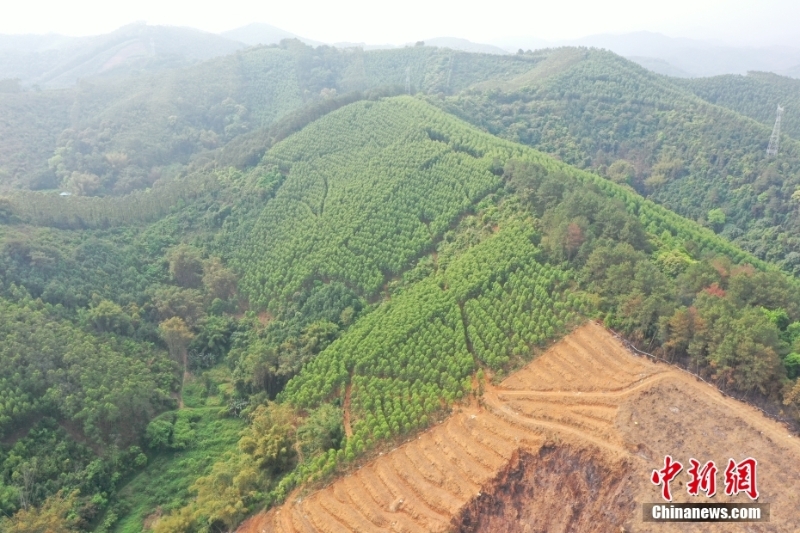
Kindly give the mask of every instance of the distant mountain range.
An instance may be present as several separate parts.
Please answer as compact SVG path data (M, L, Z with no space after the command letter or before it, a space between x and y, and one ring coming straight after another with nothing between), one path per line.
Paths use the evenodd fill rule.
M311 46L318 46L326 43L306 38L265 23L253 23L248 25L220 33L222 37L243 43L249 46L278 44L282 39L297 39Z
M654 72L677 77L705 77L726 74L745 74L749 71L766 71L793 77L800 77L800 47L734 47L696 39L675 38L652 32L635 32L619 35L597 35L571 40L549 42L525 37L505 39L492 43L509 51L520 49L537 49L559 46L582 46L606 49L636 62Z
M68 87L85 78L127 75L186 66L215 57L226 55L250 46L278 44L282 39L295 39L314 47L326 44L264 23L254 23L217 34L181 27L155 26L135 22L106 35L78 38L52 34L44 35L0 35L0 80L19 80L21 85L48 88ZM438 37L424 40L425 45L476 53L501 54L563 46L581 46L607 49L629 59L654 72L674 77L706 77L727 74L744 74L750 71L770 72L800 79L800 47L739 48L699 40L675 38L652 32L635 32L618 35L596 35L568 41L547 41L530 37L509 37L489 43L477 43L457 37ZM417 43L401 45L338 42L331 45L341 48L385 49L412 46ZM7 85L0 83L0 91Z
M246 46L242 43L222 36L190 28L178 27L153 26L142 23L135 23L123 27L111 33L99 36L75 38L58 35L26 35L18 36L0 35L0 79L19 79L24 85L37 85L43 88L52 88L72 86L80 79L91 77L126 74L152 71L185 66L214 57L231 53Z
M487 44L475 43L465 39L450 37L439 37L437 38L427 39L424 41L426 45L444 48L449 48L474 53L503 54L509 53L509 51L497 46Z

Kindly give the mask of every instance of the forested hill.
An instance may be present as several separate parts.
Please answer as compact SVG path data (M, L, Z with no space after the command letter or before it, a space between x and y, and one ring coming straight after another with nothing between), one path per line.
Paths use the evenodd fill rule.
M373 303L348 327L346 308L338 318L339 337L314 357L286 385L279 376L291 367L290 352L270 347L269 337L227 355L235 376L247 379L246 391L279 390L278 403L256 408L238 454L224 458L193 486L198 498L159 522L157 531L196 531L208 522L231 528L253 506L281 501L294 486L327 479L370 452L382 450L441 416L442 409L471 394L486 368L501 375L587 315L601 317L607 324L668 357L690 364L731 392L765 398L785 387L785 409L792 409L798 323L797 284L709 231L637 196L632 190L560 163L540 153L481 133L407 96L375 103L360 102L334 112L269 151L259 171L271 185L276 168L286 175L277 191L236 249L245 252L235 260L245 292L278 315L290 301L316 302L339 283ZM296 443L297 453L273 453L275 443ZM445 211L433 210L420 196L434 196ZM291 265L281 266L280 257L292 257ZM308 437L313 422L317 437Z
M711 228L763 258L780 263L790 272L800 271L800 214L795 193L800 185L800 145L786 134L778 158L767 157L766 150L772 129L770 121L760 122L703 100L672 79L652 73L610 52L569 48L534 53L542 58L530 72L509 81L488 81L456 96L429 99L435 104L496 135L537 148L579 167L592 169L614 181L628 185L657 202Z
M147 187L160 178L172 176L196 154L220 147L239 135L268 127L294 110L344 94L384 87L395 92L457 92L480 80L513 77L529 69L535 58L468 53L430 47L365 52L359 49L313 48L291 39L278 46L256 47L189 68L112 80L86 78L75 88L49 91L21 90L12 83L0 84L0 189L11 187L39 189L61 188L82 195L113 195Z
M538 148L578 167L591 168L730 238L763 259L780 263L788 272L800 271L800 219L794 194L800 184L798 146L791 136L793 81L765 74L683 81L656 75L612 53L590 49L567 48L504 56L474 54L424 46L366 52L359 49L312 48L297 41L285 41L279 46L255 48L189 68L117 81L88 80L72 90L0 92L0 187L65 190L77 195L118 195L170 181L194 165L253 165L277 136L270 128L291 131L311 119L379 88L381 94L423 93L431 96L431 102L494 134ZM765 156L777 96L787 105L782 150L776 159ZM760 102L758 109L742 106L746 98ZM729 90L713 89L721 84L733 84Z
M777 105L785 108L781 131L796 139L800 139L800 80L765 72L749 72L746 76L730 75L702 78L674 80L679 84L690 90L700 97L710 102L733 110L743 115L748 116L768 126L772 126L775 122Z
M196 189L148 223L118 209L129 197L93 199L88 212L120 212L98 228L70 229L30 225L13 215L0 226L0 326L13 343L0 350L0 368L24 370L3 373L0 449L0 503L10 532L46 520L62 531L141 531L145 524L161 533L230 530L249 513L283 500L295 486L313 487L412 436L479 391L487 372L502 377L586 318L597 318L643 347L690 367L732 394L745 396L784 416L796 416L800 395L800 289L796 281L703 227L645 199L630 188L474 128L417 98L407 96L355 102L337 109L271 147L255 167L199 169L181 179ZM81 198L59 198L66 220L71 206L86 208ZM115 420L134 420L125 434L114 433Z

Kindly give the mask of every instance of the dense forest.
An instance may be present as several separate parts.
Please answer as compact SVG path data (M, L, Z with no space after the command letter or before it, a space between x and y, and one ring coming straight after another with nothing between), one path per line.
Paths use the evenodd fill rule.
M768 103L770 117L762 124L701 99L682 87L687 83L656 75L611 53L597 50L560 49L533 53L543 58L532 71L509 81L493 81L477 84L468 90L448 98L430 98L430 102L494 134L540 149L580 168L591 169L619 183L631 186L639 193L718 232L763 259L782 264L787 271L795 273L799 256L797 199L792 196L799 186L800 167L797 142L784 135L780 156L772 159L765 154L774 121L776 98ZM781 90L784 78L767 79ZM748 102L761 99L744 97Z
M164 184L205 165L252 167L281 132L297 130L310 106L323 112L357 99L407 92L429 94L430 102L491 133L545 151L569 163L634 187L636 191L718 232L763 259L778 263L791 273L800 268L796 198L800 161L792 127L796 81L769 74L678 80L656 75L611 53L589 49L567 48L504 56L489 56L429 47L368 51L307 46L297 41L284 41L281 45L253 48L182 70L135 76L129 79L88 80L72 90L0 92L0 134L6 140L0 148L0 187L61 190L82 196L121 195ZM777 104L785 105L784 138L779 158L765 156Z
M769 127L775 124L777 105L785 109L785 118L782 122L781 130L795 139L800 139L800 81L790 78L766 72L749 72L746 76L729 75L706 78L683 79L675 81L705 100L717 105L728 108L758 121Z
M770 127L694 96L687 89L606 52L566 49L498 58L421 46L375 53L286 43L255 48L189 68L121 81L89 81L74 90L0 93L0 128L21 131L0 153L4 185L32 189L5 192L0 203L0 525L7 531L223 532L231 530L250 513L282 501L296 487L317 487L441 419L455 406L481 393L482 383L507 375L585 319L597 319L638 345L783 418L800 420L800 287L792 263L796 142L789 139L777 160L764 155ZM70 188L72 197L45 189Z
M313 48L294 40L286 40L280 46L256 47L191 67L118 79L89 78L74 88L48 91L0 89L0 137L6 140L0 148L0 188L19 187L41 190L59 188L81 195L117 195L147 187L161 178L173 177L197 154L219 148L240 134L261 130L303 106L355 91L394 87L404 90L407 81L411 92L459 91L476 82L497 77L517 76L530 68L529 58L481 55L427 47L367 52L356 49L341 50L324 46Z

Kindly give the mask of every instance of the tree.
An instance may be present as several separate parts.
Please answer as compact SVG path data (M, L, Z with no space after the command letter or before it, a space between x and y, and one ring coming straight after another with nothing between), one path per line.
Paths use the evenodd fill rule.
M749 393L756 390L765 395L776 391L787 374L778 354L782 344L779 330L764 314L759 308L747 308L741 311L728 304L720 302L712 307L701 311L706 321L713 324L709 329L706 348L709 362L714 372L714 378L727 387L732 387L744 393ZM706 299L711 301L720 299Z
M696 309L692 307L688 308L683 307L676 310L674 314L670 317L662 317L661 322L661 335L663 342L662 346L670 355L682 355L686 353L693 339L695 330L695 324L698 319Z
M576 222L570 222L567 227L566 231L565 246L568 259L572 259L573 258L584 241L584 236L581 228Z
M635 167L629 161L623 160L617 160L608 167L607 174L610 179L616 183L630 185L632 182L636 174Z
M178 361L182 361L184 365L185 370L188 366L187 346L194 337L194 335L181 317L173 317L159 323L159 331L165 343L166 343L171 356Z
M37 508L22 509L10 518L0 519L0 530L6 533L63 533L73 531L79 531L78 524L78 518L74 515L72 510L76 503L78 495L77 491L73 492L66 497L60 492L47 499L41 507Z
M218 298L222 300L227 300L234 296L236 292L236 276L228 269L226 269L219 258L214 257L207 261L203 270L203 274L202 281L206 291L208 299L211 300Z
M720 231L726 222L726 216L724 211L720 208L716 208L709 211L707 217L708 222L715 231Z
M794 379L800 376L800 353L792 352L787 355L784 359L784 365L786 369L788 377L791 379Z
M253 471L240 469L220 471L219 465L225 463L216 463L211 474L198 479L193 486L198 493L197 509L194 514L196 520L200 523L205 523L212 527L218 524L224 525L226 531L232 531L236 526L249 512L246 495L250 492L255 493L259 486L247 482L243 488L240 480Z
M214 464L210 473L197 479L191 489L197 493L195 501L176 512L161 519L155 528L156 533L183 533L196 530L205 531L232 531L250 511L250 506L267 484L268 480L257 468L252 457L245 454L227 454Z
M295 462L296 454L295 446L296 418L294 411L287 405L269 403L265 405L259 405L250 416L251 424L238 444L240 449L254 459L258 467L272 474L283 472L291 468Z
M186 533L196 531L197 527L197 521L194 516L194 506L188 505L172 513L161 517L153 524L152 529L155 533Z
M203 297L200 291L195 289L189 289L172 286L162 286L154 291L152 298L153 304L158 312L159 318L166 319L176 316L180 317L190 325L195 325L204 314L203 305Z
M186 288L196 288L200 287L203 274L203 264L199 252L195 249L187 245L180 245L170 251L167 257L169 264L169 271L174 281L180 286Z
M795 382L788 387L788 391L784 397L783 404L787 406L793 406L796 408L800 408L800 379L796 379Z
M133 330L131 319L119 305L109 300L102 300L97 305L90 308L88 314L92 323L99 332L113 332L125 335L131 334Z
M203 353L212 355L210 362L215 361L219 358L225 355L230 347L232 334L236 331L237 327L236 321L228 317L214 316L209 316L198 326L198 334L193 340L191 346L191 350L197 353L203 354Z
M311 324L304 330L300 338L300 342L302 346L303 355L312 355L321 351L331 343L337 336L339 329L337 325L328 321L322 320Z
M14 209L10 199L5 197L0 196L0 223L7 223L11 218L14 213Z
M173 430L173 423L174 415L171 413L166 413L151 421L147 426L145 436L148 446L154 450L161 450L168 449Z
M98 192L102 187L102 182L100 177L95 174L74 171L70 175L65 184L67 188L71 190L74 194L82 196L91 196Z
M298 447L302 452L304 461L319 453L338 448L344 436L343 415L341 410L330 404L325 403L311 413L308 418L297 430L297 437Z

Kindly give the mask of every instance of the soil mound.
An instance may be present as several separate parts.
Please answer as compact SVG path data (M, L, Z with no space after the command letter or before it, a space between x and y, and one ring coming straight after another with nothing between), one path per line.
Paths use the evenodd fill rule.
M293 499L277 509L254 516L238 530L243 533L378 531L430 532L441 531L483 532L636 531L800 531L800 511L794 497L800 492L800 440L751 407L721 395L719 391L674 368L634 356L620 342L599 325L590 322L560 341L536 360L495 387L488 387L479 405L463 409L410 442L302 500ZM771 503L770 523L731 524L643 523L641 503L661 502L660 489L649 481L652 469L661 468L666 454L688 466L690 457L724 466L730 457L738 461L750 456L758 460L760 503ZM682 481L672 483L674 502L750 502L747 496L705 498L688 496Z

